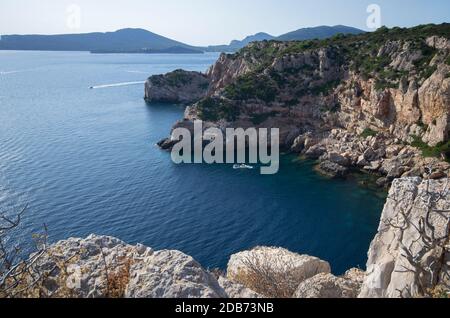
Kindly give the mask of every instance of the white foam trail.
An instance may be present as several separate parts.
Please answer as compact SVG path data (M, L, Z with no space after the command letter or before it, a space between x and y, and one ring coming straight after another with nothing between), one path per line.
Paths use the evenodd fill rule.
M108 84L103 85L91 86L90 89L94 89L107 88L116 87L127 86L134 85L145 84L145 81L141 81L137 82L126 82L122 83Z
M13 74L25 72L30 71L31 70L18 70L14 71L0 71L0 75L4 75Z

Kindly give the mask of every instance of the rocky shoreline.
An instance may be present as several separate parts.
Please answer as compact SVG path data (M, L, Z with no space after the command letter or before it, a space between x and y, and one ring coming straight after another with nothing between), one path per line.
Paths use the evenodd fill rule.
M402 177L422 177L437 179L449 176L450 148L449 136L450 128L450 25L418 26L411 29L381 29L374 33L322 41L290 42L265 41L252 43L234 55L222 54L216 63L204 74L178 70L165 75L150 77L146 84L145 97L148 102L160 101L175 103L184 102L188 105L183 119L174 125L173 129L181 127L191 129L195 120L201 120L206 123L205 127L225 128L280 128L280 146L285 150L319 162L316 170L330 177L345 177L354 169L377 176L377 185L388 189L393 180ZM176 141L168 137L158 144L163 150L170 150Z
M296 138L291 148L292 152L300 154L302 157L313 160L318 160L317 171L332 178L345 178L354 169L378 177L376 184L380 187L388 189L395 179L405 177L417 177L433 179L441 179L449 176L450 164L438 158L425 158L418 149L382 134L378 134L366 137L354 134L342 129L333 129L326 138L321 139L315 138L310 134L302 135Z

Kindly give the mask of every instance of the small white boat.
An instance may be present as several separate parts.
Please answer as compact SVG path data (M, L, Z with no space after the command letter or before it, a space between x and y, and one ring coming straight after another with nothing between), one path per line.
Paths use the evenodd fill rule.
M233 169L237 170L238 169L255 169L253 168L255 167L244 164L235 164L234 166L233 164Z

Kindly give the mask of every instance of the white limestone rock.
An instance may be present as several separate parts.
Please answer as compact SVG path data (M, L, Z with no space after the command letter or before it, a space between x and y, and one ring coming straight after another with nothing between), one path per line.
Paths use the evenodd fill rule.
M219 284L224 290L225 291L229 298L244 299L249 299L264 298L263 296L247 288L240 284L232 282L226 278L221 276L218 280Z
M245 285L246 281L240 281L240 278L253 271L252 266L263 266L269 272L283 275L291 280L289 285L297 285L305 280L314 276L320 273L330 273L331 269L329 263L312 256L305 255L301 255L294 253L282 248L270 247L257 247L253 249L232 255L228 264L227 273L227 278L233 282L240 283Z
M337 277L331 274L322 273L315 276L302 282L295 293L293 298L357 298L361 288L362 281L351 276Z
M155 252L151 249L142 245L132 246L112 237L92 235L85 239L73 238L53 244L35 266L41 272L57 267L42 285L47 295L59 297L63 295L79 298L117 297L148 298L227 298L228 296L213 275L201 267L193 258L178 251L161 251ZM111 295L111 290L117 287L111 288L112 281L120 281L122 286L117 294ZM66 278L61 274L63 269L60 264L63 264L68 274Z
M445 245L449 237L449 228L450 221L448 213L439 212L450 210L450 193L448 189L449 180L445 179L437 180L423 180L419 178L404 178L394 180L388 199L384 208L378 232L370 247L367 268L367 277L364 283L359 298L371 298L426 297L432 289L443 283L450 273L445 261L448 257L449 252ZM414 256L414 261L412 264L408 253ZM429 240L433 235L436 240Z

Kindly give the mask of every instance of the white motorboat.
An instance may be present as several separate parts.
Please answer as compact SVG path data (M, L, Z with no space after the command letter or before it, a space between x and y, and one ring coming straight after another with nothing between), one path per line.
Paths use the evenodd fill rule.
M243 164L235 164L234 166L233 164L233 169L237 170L238 169L254 169L254 167L249 165Z

